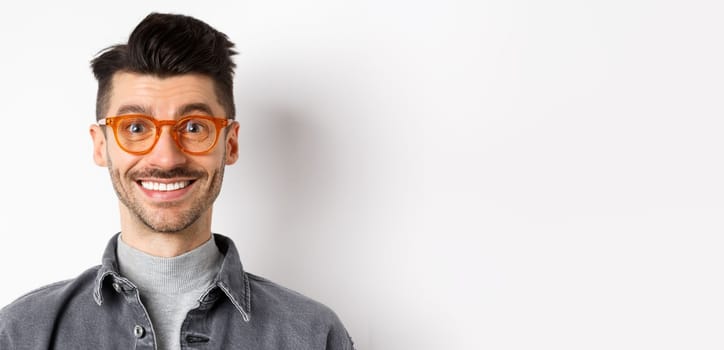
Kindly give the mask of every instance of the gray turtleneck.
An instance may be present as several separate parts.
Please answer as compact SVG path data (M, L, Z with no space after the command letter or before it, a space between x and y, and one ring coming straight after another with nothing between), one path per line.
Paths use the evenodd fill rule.
M156 336L157 349L161 350L172 349L180 349L180 332L182 324L188 312L198 306L198 301L204 291L210 287L220 269L223 257L212 238L202 245L191 251L176 257L164 258L149 255L125 244L119 235L117 253L120 273L138 287L141 298L149 314Z

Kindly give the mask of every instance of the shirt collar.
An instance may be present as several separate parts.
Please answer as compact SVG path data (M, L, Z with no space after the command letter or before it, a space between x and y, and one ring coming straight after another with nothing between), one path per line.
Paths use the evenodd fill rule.
M230 300L245 321L249 321L251 309L251 300L249 280L247 275L244 271L235 245L231 239L220 234L212 234L220 253L224 256L221 267L212 287L206 292L202 298L204 298L217 288L221 290ZM103 289L105 279L110 275L115 280L127 280L120 275L118 265L116 253L117 245L117 240L120 233L116 233L109 241L104 252L101 265L95 279L93 296L96 303L100 306L103 302L102 287Z

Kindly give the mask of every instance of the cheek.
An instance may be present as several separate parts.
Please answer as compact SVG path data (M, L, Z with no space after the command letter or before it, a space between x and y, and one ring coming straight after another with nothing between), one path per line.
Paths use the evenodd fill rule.
M205 169L208 174L212 175L216 172L219 170L217 169L224 167L224 164L223 159L226 157L222 154L217 157L215 157L212 159L206 160L202 162L198 162L197 164Z
M191 168L196 168L202 170L208 174L210 179L221 169L225 167L225 160L226 156L222 149L217 149L211 154L193 159L189 166Z
M140 158L136 156L131 155L123 151L116 147L109 146L107 152L107 156L108 166L112 171L117 172L121 174L125 173L132 167L139 162Z

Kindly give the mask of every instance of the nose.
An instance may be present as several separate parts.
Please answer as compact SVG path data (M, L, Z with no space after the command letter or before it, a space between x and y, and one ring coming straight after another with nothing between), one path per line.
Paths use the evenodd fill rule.
M146 155L146 159L150 165L163 169L172 169L184 164L187 160L186 156L176 143L171 132L171 126L166 125L161 127L162 129L158 140L152 150Z

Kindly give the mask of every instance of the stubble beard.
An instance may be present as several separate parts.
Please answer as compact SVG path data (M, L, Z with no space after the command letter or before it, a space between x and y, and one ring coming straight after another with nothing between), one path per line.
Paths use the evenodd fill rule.
M109 160L108 168L114 189L120 202L144 225L155 232L164 233L175 233L180 232L188 228L198 221L201 217L213 204L219 194L223 180L225 161L222 161L220 166L211 176L210 186L200 198L196 199L189 209L182 211L172 211L174 204L170 203L152 207L146 205L133 194L135 190L131 187L136 186L135 179L140 172L127 172L125 179L131 188L125 187L119 170L114 168ZM170 175L164 176L163 172L156 170L152 172L160 178L169 177L181 174L197 174L193 171L185 168L179 168L166 172ZM198 185L207 177L203 176L196 180L194 185Z

